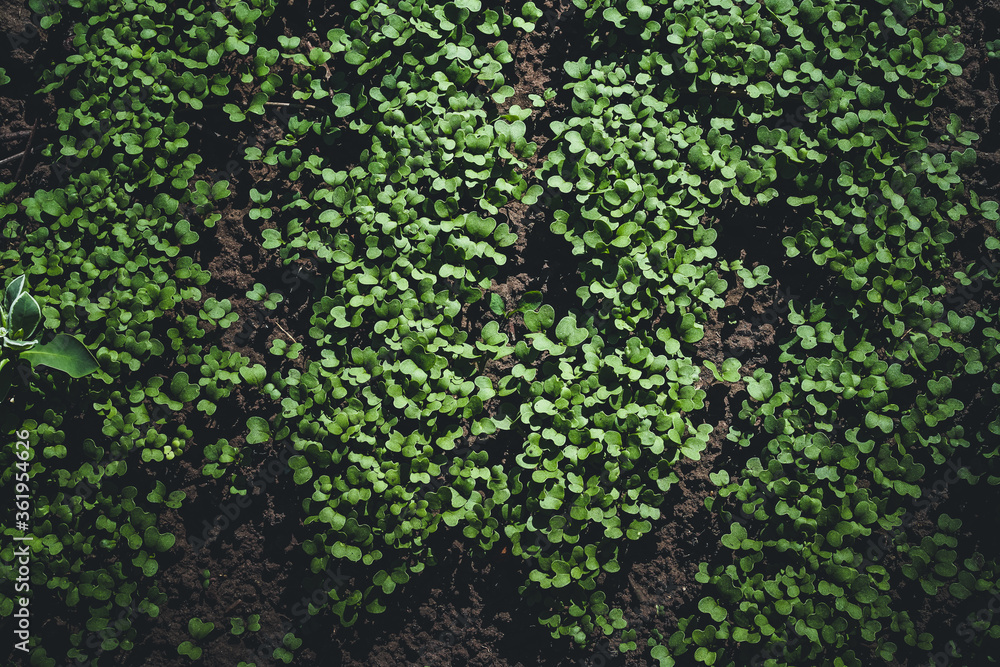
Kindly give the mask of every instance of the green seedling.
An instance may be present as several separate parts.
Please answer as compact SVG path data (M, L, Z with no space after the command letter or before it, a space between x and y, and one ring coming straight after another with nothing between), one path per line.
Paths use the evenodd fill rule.
M293 652L301 646L302 640L298 638L292 633L287 633L284 637L282 642L283 646L278 647L274 650L272 655L286 664L289 664L294 658Z
M186 492L177 490L167 494L165 485L161 481L157 481L155 487L147 496L147 500L153 503L163 503L166 507L173 508L179 508L186 497Z
M260 283L255 283L254 288L245 294L251 300L259 302L265 307L270 310L275 310L277 306L283 299L283 295L276 293L268 293L265 286Z
M203 622L200 618L194 617L189 620L188 627L189 633L197 640L205 639L215 628L215 624L211 622Z
M184 441L176 437L171 440L169 444L164 445L163 450L163 455L166 460L172 460L177 456L183 454Z
M188 656L193 662L201 658L203 652L201 648L196 646L191 641L184 641L179 645L177 650L180 655Z

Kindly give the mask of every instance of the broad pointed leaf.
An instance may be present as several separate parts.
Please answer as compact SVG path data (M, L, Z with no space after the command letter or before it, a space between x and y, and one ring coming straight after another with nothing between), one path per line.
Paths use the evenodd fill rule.
M37 346L27 351L21 353L21 357L27 360L34 366L45 366L62 371L75 378L80 378L97 370L101 367L86 346L74 336L66 334L58 334L51 342Z

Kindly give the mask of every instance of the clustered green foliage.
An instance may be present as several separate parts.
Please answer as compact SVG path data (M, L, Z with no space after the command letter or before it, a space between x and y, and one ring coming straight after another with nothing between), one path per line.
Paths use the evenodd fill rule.
M174 544L174 536L157 532L157 505L178 508L184 493L123 483L131 465L161 466L190 451L185 445L197 436L173 416L189 405L209 416L241 380L247 358L219 347L219 332L238 316L202 290L212 276L186 253L220 218L215 203L230 195L228 182L195 177L203 158L189 144L190 123L182 119L188 112L237 98L219 61L228 54L246 53L255 41L259 19L273 12L273 4L221 1L211 11L202 6L179 9L154 0L113 4L73 0L65 3L31 2L45 29L60 23L72 27L74 55L41 73L38 94L53 94L58 105L56 141L42 151L53 160L53 189L38 190L15 205L15 183L0 183L0 220L7 249L0 257L3 283L25 276L41 308L40 330L71 332L93 350L99 367L86 385L74 384L72 397L60 379L47 373L24 379L14 375L13 403L0 414L4 434L29 429L36 454L29 467L33 481L33 593L65 602L68 614L79 605L84 621L75 623L66 660L96 660L93 636L106 654L132 649L138 616L157 617L164 598L156 584L157 554ZM101 437L66 438L64 422L81 414ZM186 370L164 377L161 364L169 344ZM0 455L5 486L15 470L12 448ZM32 664L53 664L43 648L35 647ZM7 616L14 600L0 593L0 609ZM7 566L14 557L10 546L3 547L0 558Z
M494 107L512 93L500 71L512 60L506 39L486 49L487 36L501 36L512 17L474 1L457 3L353 3L346 27L328 31L329 46L304 48L299 38L281 39L283 61L296 65L292 96L331 109L312 121L307 113L289 119L287 137L266 152L248 149L247 158L286 168L289 179L303 182L300 194L253 191L257 219L281 221L262 230L265 248L276 248L288 264L308 251L318 258L326 281L310 322L308 368L275 377L262 388L283 406L281 415L269 424L257 417L247 424L253 432L292 441L297 451L290 461L295 481L311 491L303 503L305 522L322 528L304 546L317 573L341 557L369 565L386 560L366 590L330 591L332 609L346 624L354 621L359 604L380 612L379 598L435 560L425 541L444 521L488 549L502 536L496 515L510 496L505 472L482 452L463 460L452 455L464 433L487 436L510 424L484 417L485 405L497 397L497 386L481 373L485 362L511 352L495 324L475 338L455 325L463 307L480 299L517 236L494 218L503 205L522 197L528 185L519 172L536 148L526 137L528 111L514 107L499 115ZM309 148L343 141L347 133L362 140L365 147L352 165ZM271 353L294 357L299 351L277 339ZM263 285L247 296L263 301ZM321 78L320 67L335 73Z
M677 478L669 468L680 456L699 457L712 428L685 415L704 406L690 350L703 335L692 297L671 299L673 324L663 323L654 338L634 327L600 332L619 313L611 305L617 293L635 293L612 275L580 308L558 319L536 292L518 306L527 333L515 346L496 319L462 330L456 316L492 289L490 278L509 260L504 250L517 239L495 216L510 199L533 203L539 193L517 172L536 147L525 138L532 111L502 104L510 93L501 71L511 60L506 40L484 47L505 25L528 26L474 1L460 3L353 3L347 29L329 30L330 47L298 52L299 40L285 40L286 57L306 70L326 66L338 73L323 82L311 78L312 101L329 98L337 110L322 120L290 119L288 138L266 153L250 150L247 157L286 168L289 179L305 182L300 194L275 198L275 192L251 192L259 220L285 219L284 227L262 229L263 242L291 263L305 250L314 253L328 278L311 317L312 360L306 373L295 370L264 387L283 406L282 416L266 426L251 420L251 431L291 439L298 453L290 460L296 482L313 491L303 502L307 522L321 528L304 546L318 572L340 558L381 566L366 589L330 591L333 612L349 625L360 605L375 613L384 608L380 599L435 560L426 539L442 526L458 529L482 551L502 541L533 564L525 594L558 593L582 618L567 627L548 619L555 635L570 634L582 644L595 626L622 628L621 611L609 610L595 584L601 573L618 571L618 539L639 539L659 517L663 494ZM503 468L485 447L456 458L454 450L472 438L490 443L509 430L524 440L515 468ZM327 144L347 133L365 147L353 167L311 152L308 130L329 127L319 141ZM707 289L674 260L681 289L715 306L726 284L712 271ZM712 257L710 229L693 231L697 248L686 256L687 264ZM496 383L483 373L487 365L514 354L518 363ZM600 298L603 305L599 320L582 314ZM642 316L648 319L661 302L654 301ZM496 416L482 416L492 401ZM623 235L616 248L632 243Z
M749 396L729 439L764 453L750 458L745 470L719 473L719 498L705 501L728 521L741 514L721 543L734 551L733 565L700 568L702 616L687 617L664 645L650 638L654 658L669 666L691 650L696 662L711 665L769 664L859 665L893 659L900 643L927 651L948 641L915 629L906 611L893 608L888 592L911 578L931 597L944 585L959 600L996 589L996 563L959 546L954 534L960 524L935 507L940 533L911 546L904 530L896 548L907 564L899 572L866 560L865 538L900 527L908 498L920 498L919 480L957 454L966 454L960 483L974 485L984 473L994 485L997 420L966 430L958 419L990 410L1000 389L986 360L996 359L995 312L962 313L944 304L945 287L934 273L950 269L951 223L970 215L996 222L998 205L965 190L959 172L975 163L974 133L963 131L953 115L944 136L926 137L928 107L964 52L954 30L922 31L904 25L920 7L901 3L870 9L847 3L769 1L744 8L732 3L681 2L651 7L636 1L589 4L585 15L595 34L615 23L609 42L624 45L616 58L566 63L577 118L553 126L564 142L554 155L549 183L572 195L552 226L597 268L605 250L635 256L634 299L616 306L622 322L643 312L656 294L642 285L674 287L668 279L648 280L658 256L642 257L664 231L673 241L686 220L701 220L700 205L717 206L728 200L784 210L803 221L801 230L784 240L787 255L833 272L839 289L830 300L810 299L792 307L793 337L781 346L780 368L756 370L745 378ZM965 285L977 279L999 287L996 272L969 265L953 275ZM973 406L954 395L960 377L986 389ZM803 126L783 130L776 121L800 105L806 106ZM931 24L944 25L943 7L924 2ZM662 223L658 186L673 196ZM646 231L650 240L614 242ZM703 281L698 269L686 269L684 277ZM745 127L755 128L756 143L749 145ZM857 654L857 647L868 642L873 654ZM984 250L997 250L996 238L987 238ZM621 272L623 261L602 263Z
M1000 338L992 312L947 308L935 272L948 271L963 286L1000 279L979 264L950 270L951 223L972 216L997 221L997 206L966 190L959 172L975 163L975 135L952 116L944 134L929 139L927 110L963 52L939 5L925 0L918 16L941 29L907 28L921 5L881 0L870 8L844 2L575 0L589 54L565 63L561 87L571 112L552 123L550 149L533 174L535 118L558 91L530 95L532 109L508 103L512 42L539 25L543 13L530 1L517 14L481 0L355 0L319 42L288 35L258 46L256 28L276 10L273 2L222 0L212 7L129 0L118 8L87 0L72 0L42 23L72 21L76 54L42 75L41 92L58 96L61 140L48 148L64 185L0 207L0 220L18 248L3 254L3 277L30 276L46 329L79 331L95 350L100 369L86 390L107 439L64 446L66 413L18 396L23 421L4 413L4 432L27 428L42 445L33 547L49 554L32 582L91 614L66 657L92 660L85 634L108 629L111 612L141 600L138 610L154 618L165 599L151 579L175 538L155 528L157 505L177 509L186 497L160 481L142 490L121 480L131 461L157 467L195 450L203 473L246 495L238 465L274 443L289 441L314 574L347 559L367 569L308 613L330 613L349 626L436 560L430 536L454 528L478 554L505 547L528 566L521 590L553 633L581 644L617 632L619 651L636 650L638 635L602 590L627 543L651 533L682 458L700 459L713 428L702 421L707 382L745 382L747 395L729 440L753 451L743 469L712 473L720 492L705 505L732 524L722 541L733 564L699 567L700 603L668 638L655 628L647 643L658 664L744 665L765 654L769 665L859 665L894 659L900 643L928 651L941 639L892 606L887 592L912 580L923 594L973 599L996 590L998 567L959 539L962 522L933 506L936 533L917 542L899 527L928 472L962 452L961 484L999 484L1000 418L989 411L1000 390ZM221 217L215 203L230 196L229 182L198 178L202 158L189 143L191 109L207 116L206 126L253 130L276 104L288 111L284 136L271 147L245 147L245 160L272 168L296 187L257 183L249 192L248 225L287 266L309 258L320 266L306 331L273 336L265 365L225 348L221 336L239 322L238 299L220 298L210 274L187 253ZM769 267L719 256L712 211L732 202L784 216L802 225L783 242L789 260L834 276L840 292L793 303L776 367L743 369L737 360L703 361L695 347L734 278L751 290L772 280ZM577 302L559 314L538 290L506 304L495 282L518 240L500 212L511 203L536 204L546 192L548 225L580 267ZM188 408L211 417L240 384L276 403L278 413L247 418L244 448L228 432L209 435L163 418ZM901 568L865 560L864 539L895 528ZM197 661L216 623L194 618L178 653ZM277 311L286 298L258 281L244 295L265 311ZM131 616L103 640L103 651L133 647ZM271 656L288 664L303 641L289 632ZM229 619L233 637L261 629L254 617ZM958 423L973 410L989 416L982 428ZM800 127L782 127L796 109L805 110ZM968 379L986 389L978 396L958 389ZM40 377L31 387L49 394L54 382Z

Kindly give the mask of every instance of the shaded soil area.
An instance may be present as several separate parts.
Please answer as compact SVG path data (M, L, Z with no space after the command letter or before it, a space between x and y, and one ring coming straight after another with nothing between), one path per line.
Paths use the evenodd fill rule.
M303 611L333 584L348 589L364 579L362 569L349 563L315 575L301 546L314 532L299 521L301 496L276 448L254 450L239 472L250 480L266 480L266 491L243 498L229 493L227 484L200 475L198 456L186 456L162 482L187 493L184 505L161 515L159 529L179 536L176 547L160 558L160 587L169 600L158 620L137 620L137 644L123 665L188 665L175 648L188 637L187 620L192 617L216 621L216 631L200 644L213 665L235 665L242 660L267 664L288 627L303 641L293 664L386 667L432 665L506 666L653 665L644 642L654 629L669 637L679 619L696 612L703 588L695 579L699 563L730 565L732 553L718 542L728 528L704 504L715 491L708 473L721 469L736 470L755 452L740 450L725 438L747 395L743 383L710 387L703 419L715 428L700 461L683 460L676 471L681 481L666 494L663 517L645 539L622 546L620 573L603 581L609 606L620 608L637 632L638 651L623 655L605 643L583 650L564 638L554 639L538 621L539 611L518 592L530 568L499 548L485 558L471 554L460 531L442 528L433 539L438 562L390 596L384 614L362 615L352 627L342 627L330 613L312 617ZM789 335L788 300L803 302L838 288L806 258L786 259L780 240L800 228L793 211L760 211L732 205L712 210L720 258L767 264L774 279L769 286L750 291L731 283L725 308L712 314L698 354L719 364L727 357L739 357L746 370L779 368L777 345ZM257 167L230 176L236 191L214 233L203 232L193 257L214 276L207 296L231 299L242 320L255 322L245 340L234 326L220 342L262 364L274 338L305 336L311 309L310 277L316 266L307 258L299 260L294 283L275 252L260 247L260 224L247 221L249 187L278 186L276 169ZM17 0L0 0L0 36L0 60L13 82L0 90L0 181L18 180L15 200L58 183L37 148L54 137L52 97L35 95L34 74L42 64L69 51L64 26L45 35L34 28L32 12ZM1000 22L1000 4L996 0L959 2L951 15L962 30L965 72L938 97L933 124L943 132L949 113L959 114L966 128L979 133L977 164L964 180L986 200L999 197L1000 132L996 78L1000 61L987 58L984 46ZM510 309L525 291L540 289L560 313L576 304L577 270L563 240L549 232L546 207L513 203L501 212L518 236L516 258L496 275L495 288ZM540 94L558 77L566 58L585 52L576 35L583 17L564 0L550 7L536 33L512 43L513 73L508 82L518 93L506 103L529 107L528 93ZM273 413L269 398L239 388L212 418L189 412L178 414L197 434L208 433L243 444L226 429L252 415ZM984 554L1000 549L990 529L989 490L978 490L946 500L968 520L963 530ZM906 587L893 593L919 628L969 612L945 593L929 600ZM253 137L214 138L212 128L197 128L192 138L209 149L201 177L225 173L235 147ZM957 265L977 261L982 236L994 233L991 222L966 218L954 224ZM82 629L63 620L64 608L33 607L39 634L52 649L68 646L66 635ZM568 112L566 94L560 94L537 118L532 129L540 150L528 165L533 170L544 160L549 122ZM273 32L304 34L310 7L302 2L267 26ZM258 282L286 295L277 311L259 311L244 293ZM236 637L229 634L227 617L260 614L261 631ZM924 664L926 653L901 647L899 667ZM913 527L917 539L933 532L923 513ZM997 299L985 293L964 305L971 312ZM0 250L28 230L7 228ZM280 136L279 119L269 117L271 135ZM95 425L82 416L74 424L87 429ZM203 587L201 571L211 572L210 586ZM163 372L176 372L172 357ZM511 449L501 441L488 446Z

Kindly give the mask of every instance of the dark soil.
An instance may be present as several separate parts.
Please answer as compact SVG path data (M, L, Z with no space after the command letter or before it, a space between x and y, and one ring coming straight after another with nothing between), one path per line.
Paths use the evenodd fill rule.
M728 389L717 385L709 391L704 419L714 427L709 447L700 461L683 460L653 533L621 554L622 573L603 582L610 606L622 608L638 635L639 650L624 657L605 645L581 651L567 639L554 639L536 619L541 610L530 606L517 591L529 569L505 550L481 559L470 554L459 531L440 530L435 541L438 563L389 596L389 608L381 615L362 615L354 626L343 629L332 615L302 616L301 609L329 575L312 575L309 559L298 546L313 534L300 520L299 493L287 472L270 479L265 493L249 496L249 507L237 510L226 485L198 474L199 461L183 459L168 487L184 489L188 497L180 510L167 510L159 526L179 536L176 547L161 558L160 583L169 601L158 620L137 620L139 637L125 664L160 666L189 664L175 649L187 637L188 618L214 619L221 628L202 644L212 665L236 665L241 659L269 665L286 621L304 642L294 664L374 667L471 665L476 666L652 665L644 642L654 627L669 637L678 619L695 612L702 585L694 580L699 563L728 564L731 552L718 544L727 529L703 503L714 491L707 474L718 469L737 470L750 454L724 438L746 395L742 382ZM725 310L712 314L706 337L697 346L702 357L718 362L735 355L749 368L777 368L778 343L788 334L787 299L808 299L830 286L817 281L815 267L785 257L780 240L797 229L795 215L773 216L731 206L713 210L719 232L720 258L766 263L775 279L769 287L748 292L732 284ZM246 341L238 341L238 326L225 333L223 343L261 363L274 337L304 336L311 310L309 282L288 290L278 254L260 247L259 225L247 219L249 187L277 176L257 168L231 176L236 192L214 233L204 231L193 256L212 273L217 298L231 298L242 320L257 321L255 304L242 296L256 281L285 292L285 303L275 311L262 311L260 328ZM55 136L52 101L34 94L33 71L67 46L63 26L46 35L33 29L31 12L19 0L0 0L0 33L19 37L0 41L0 61L14 80L0 95L0 160L30 149L30 155L0 164L0 180L18 180L16 199L57 184L38 148ZM1000 61L987 59L983 43L994 38L1000 15L998 0L957 2L952 21L961 25L965 72L938 97L934 125L943 129L950 112L960 115L966 128L980 133L978 165L966 177L967 186L988 200L999 197L1000 130L996 79ZM547 228L545 209L512 203L502 213L518 236L517 256L495 279L508 308L527 290L540 289L558 310L576 302L574 260ZM511 44L516 63L509 82L519 92L507 103L530 107L527 95L544 91L569 55L582 47L573 36L583 18L578 13L561 20L570 4L563 0L554 21L542 20L537 33ZM224 427L274 410L259 394L239 392L212 418L182 414L194 431L233 437ZM193 140L217 149L200 176L222 171L244 137L218 138L211 128L195 128ZM955 223L955 252L964 264L978 259L976 246L993 223L969 218ZM64 609L33 608L37 632L53 648L66 642L66 634L80 630L61 619ZM546 151L548 121L568 111L562 95L544 111L533 129L539 150L529 167L539 167ZM948 595L908 610L918 629L941 619ZM261 633L229 636L225 616L261 614ZM279 451L256 454L241 473L258 480ZM972 525L991 519L990 509L979 509L968 498L956 500L970 515ZM334 582L349 587L361 570L352 565L332 572ZM914 667L927 657L916 651L894 664ZM205 529L228 511L234 516L223 530ZM208 568L214 577L209 589L202 587L200 572ZM198 550L185 535L209 540ZM309 277L312 263L301 259L302 276ZM996 553L996 546L982 541L981 552ZM913 591L897 591L902 605ZM917 520L918 539L929 527Z

